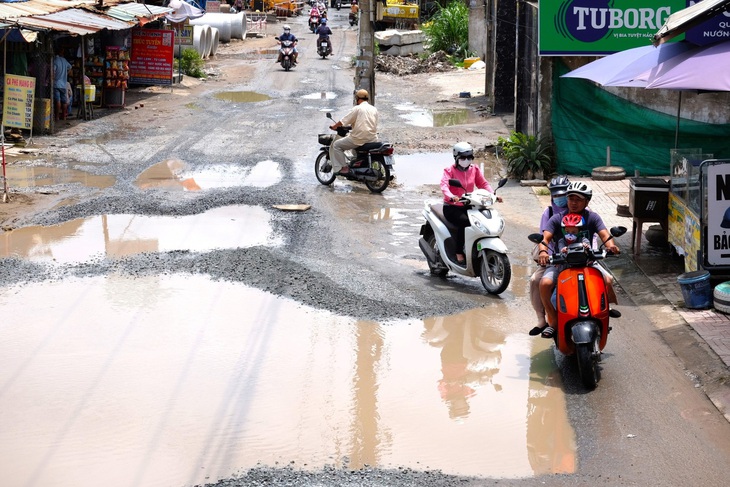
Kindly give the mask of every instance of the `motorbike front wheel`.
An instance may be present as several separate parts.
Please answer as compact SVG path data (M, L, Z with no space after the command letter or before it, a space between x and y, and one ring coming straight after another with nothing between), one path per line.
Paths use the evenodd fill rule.
M391 177L389 167L381 160L377 159L373 159L371 163L371 169L378 174L378 179L375 181L364 181L369 190L374 193L380 193L388 187Z
M511 265L507 256L492 250L485 250L480 265L480 278L483 285L487 292L491 294L499 294L506 290L511 280Z
M322 151L318 156L315 162L315 174L319 182L324 185L331 185L336 178L336 176L329 162L329 155L327 151ZM322 171L322 167L323 167L329 164L330 167L328 172Z
M580 378L583 385L590 390L595 389L600 378L600 374L595 355L598 351L598 337L591 343L586 343L576 344L576 354Z

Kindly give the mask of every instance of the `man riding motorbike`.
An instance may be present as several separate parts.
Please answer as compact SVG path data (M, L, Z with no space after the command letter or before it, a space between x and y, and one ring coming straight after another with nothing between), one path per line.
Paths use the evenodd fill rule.
M295 66L297 63L298 52L296 47L298 40L291 32L291 27L287 24L283 26L283 33L279 37L279 42L284 41L292 41L293 50L292 53L292 62ZM281 63L282 60L280 51L277 59L275 63Z
M317 45L318 51L322 41L329 41L330 53L331 51L331 44L330 37L333 33L327 24L327 19L322 17L321 23L314 32L319 36L317 41Z
M345 125L351 125L352 129L347 136L337 140L333 143L330 149L330 156L334 172L340 174L347 174L350 169L347 164L345 151L355 148L370 142L375 142L379 139L377 134L378 112L376 108L368 103L369 97L368 91L364 89L360 89L355 93L356 101L356 106L351 109L340 121L330 126L330 130L335 130Z

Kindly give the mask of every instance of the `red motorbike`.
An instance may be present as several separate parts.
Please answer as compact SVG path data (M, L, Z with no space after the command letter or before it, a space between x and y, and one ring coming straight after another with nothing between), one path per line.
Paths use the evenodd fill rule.
M566 253L554 253L549 260L551 264L563 267L557 278L553 301L557 314L557 325L554 339L557 348L566 356L576 356L581 381L586 388L595 389L600 378L600 369L598 365L610 331L609 320L611 316L617 317L621 314L614 310L610 310L606 286L602 272L591 264L608 256L607 251L603 249L604 243L598 250L586 249L582 243L578 242L568 246ZM610 231L612 238L621 236L628 230L624 227L613 227ZM537 233L529 235L529 240L535 243L542 243L542 235Z

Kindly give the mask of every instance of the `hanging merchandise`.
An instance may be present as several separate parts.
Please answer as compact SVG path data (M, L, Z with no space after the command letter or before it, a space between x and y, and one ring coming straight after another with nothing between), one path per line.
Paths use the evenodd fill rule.
M104 102L107 107L124 107L125 92L128 88L129 76L129 51L123 47L115 46L106 47L104 91Z

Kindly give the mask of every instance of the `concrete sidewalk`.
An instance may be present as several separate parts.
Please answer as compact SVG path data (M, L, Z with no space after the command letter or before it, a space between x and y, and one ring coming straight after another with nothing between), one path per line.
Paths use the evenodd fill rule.
M579 180L587 183L594 191L589 207L599 213L608 227L619 225L627 227L628 232L617 240L622 253L618 259L608 259L604 262L614 276L619 285L636 305L646 308L660 334L671 343L672 349L685 364L689 373L698 381L717 408L730 422L730 375L727 370L730 365L730 316L714 309L698 310L686 308L677 277L685 271L682 257L672 256L667 248L653 247L642 234L640 255L632 255L632 218L617 215L617 205L629 205L629 178L617 181L597 181L587 177L570 177L571 181ZM654 224L644 224L643 234ZM619 297L619 310L622 301Z

